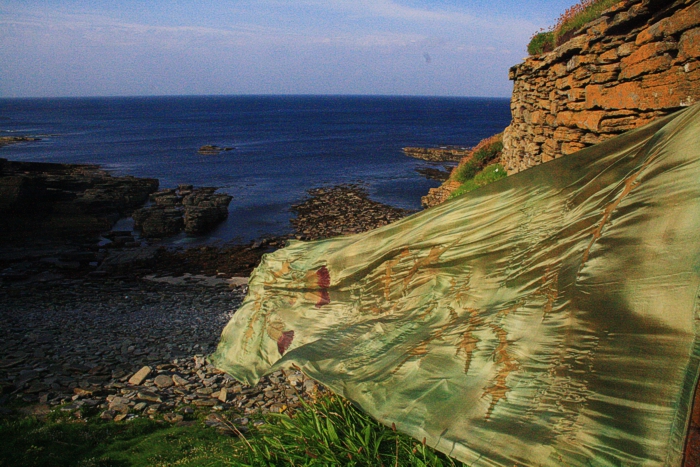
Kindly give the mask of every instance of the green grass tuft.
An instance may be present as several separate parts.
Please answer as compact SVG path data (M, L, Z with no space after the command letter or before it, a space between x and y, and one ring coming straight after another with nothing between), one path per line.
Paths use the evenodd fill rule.
M486 167L474 177L474 178L463 183L460 187L450 194L449 198L451 199L491 183L507 176L505 169L499 164L493 164Z
M250 430L243 438L223 434L196 421L189 426L176 426L140 417L118 423L91 418L77 421L68 416L55 416L41 422L34 417L16 418L0 418L0 467L20 466L35 467L105 467L226 466L249 467L292 466L302 467L341 466L353 467L366 466L456 467L464 465L409 437L379 423L340 397L331 396L307 404L292 417L285 415L268 415L266 424Z
M620 2L620 0L597 0L569 18L562 18L561 23L556 30L557 45L561 45L563 43L562 39L570 32L575 32L586 24L598 18L603 11Z
M527 47L528 53L531 55L538 55L553 50L555 41L554 34L552 31L547 31L543 32L540 32L533 36L530 42Z
M249 440L249 446L239 459L243 466L254 467L291 465L300 467L341 466L353 467L368 466L396 466L429 467L463 466L463 464L435 451L410 437L380 424L347 401L336 396L331 396L308 405L293 417L278 415L271 419L271 423L262 427L258 436Z
M536 55L553 50L557 46L561 45L570 39L574 33L588 23L598 18L603 11L618 3L621 0L581 0L562 13L553 27L547 31L542 30L534 35L531 39L527 47L529 55Z
M467 162L459 166L458 167L452 178L460 183L464 183L474 178L484 165L499 155L503 149L503 145L501 141L498 141L490 145L482 148L475 152L472 158Z
M0 466L52 467L71 466L89 467L108 466L123 466L144 467L177 465L194 467L203 465L220 466L233 466L234 458L231 454L239 441L202 426L177 427L138 417L128 422L115 423L98 420L83 422L62 420L42 422L34 418L12 419L0 419Z

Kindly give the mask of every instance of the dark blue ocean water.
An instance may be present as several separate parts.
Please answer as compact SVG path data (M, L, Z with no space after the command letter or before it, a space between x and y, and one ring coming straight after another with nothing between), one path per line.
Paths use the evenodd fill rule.
M217 187L233 196L229 219L207 237L207 241L249 240L268 234L290 233L290 206L304 198L306 190L317 186L362 181L366 186L372 199L402 208L420 209L420 197L439 184L418 174L414 169L430 164L404 156L400 148L407 146L461 145L473 146L483 138L501 131L510 123L509 99L410 97L299 96L190 96L174 97L25 99L0 99L0 135L41 135L42 141L8 146L0 149L0 156L12 160L98 164L116 175L129 175L159 178L162 188L173 187L180 183ZM196 149L206 144L237 148L219 155L199 155Z

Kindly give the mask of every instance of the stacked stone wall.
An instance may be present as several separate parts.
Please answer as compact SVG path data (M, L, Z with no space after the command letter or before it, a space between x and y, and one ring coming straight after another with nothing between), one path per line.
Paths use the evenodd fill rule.
M512 123L505 131L502 163L511 174L600 142L692 104L700 100L700 0L625 0L604 12L601 17L583 27L572 39L548 53L531 57L510 69L510 79L515 82L511 101Z

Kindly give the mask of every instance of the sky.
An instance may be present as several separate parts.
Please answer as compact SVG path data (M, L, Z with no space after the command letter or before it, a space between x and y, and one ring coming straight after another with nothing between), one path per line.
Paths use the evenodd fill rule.
M526 56L526 45L534 32L549 25L576 0L205 0L107 0L0 0L0 97L48 97L174 95L307 94L414 95L445 96L509 97L512 91L507 70Z

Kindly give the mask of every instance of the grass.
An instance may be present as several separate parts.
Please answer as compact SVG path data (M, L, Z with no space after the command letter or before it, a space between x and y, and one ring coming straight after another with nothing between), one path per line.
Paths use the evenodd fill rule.
M503 145L500 140L488 145L484 146L476 150L471 159L465 163L458 166L451 178L461 183L464 183L474 178L484 165L498 156L503 149Z
M498 134L481 141L463 161L453 171L449 180L459 182L460 186L449 195L450 199L478 188L501 178L507 176L505 169L497 162L503 149L502 134Z
M527 47L528 53L531 55L538 55L543 53L552 51L554 47L555 40L553 31L541 31L533 36L530 41Z
M377 422L340 397L330 396L306 405L292 417L278 414L268 416L264 425L253 429L243 438L225 435L197 421L190 426L175 426L162 422L139 417L120 423L104 421L94 416L84 420L76 420L68 416L53 416L42 422L33 417L0 418L0 466L56 467L67 466L91 467L162 466L229 466L252 467L287 466L393 466L442 467L463 465L411 438Z
M535 55L552 50L570 39L576 31L589 22L599 17L603 11L618 3L621 0L581 0L561 14L556 23L550 30L546 31L542 30L535 34L528 45L528 51L531 55Z
M475 175L472 179L465 182L458 188L450 194L449 198L451 199L491 183L507 176L506 172L503 166L499 164L493 164L487 166L480 172Z
M385 426L358 410L347 401L334 395L307 406L292 418L280 414L271 419L271 423L261 428L259 436L251 440L244 465L249 467L291 465L300 467L323 466L382 466L443 467L464 465L418 442L410 437Z
M220 434L215 430L201 426L177 427L143 418L138 418L122 423L108 422L97 419L84 422L65 421L61 420L43 422L33 418L0 421L0 466L54 467L67 466L94 467L103 466L168 466L172 465L191 466L224 466L235 465L231 453L238 441L230 437Z

